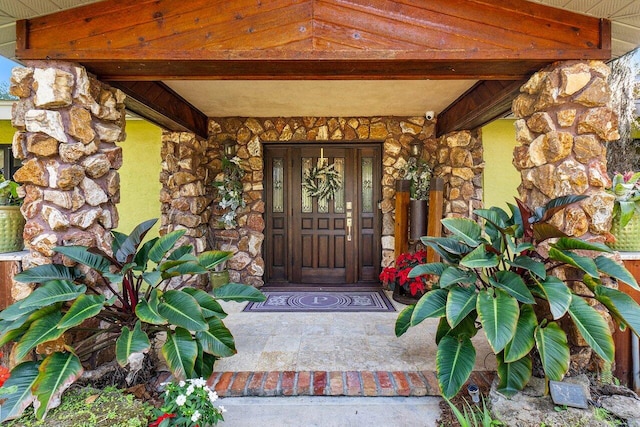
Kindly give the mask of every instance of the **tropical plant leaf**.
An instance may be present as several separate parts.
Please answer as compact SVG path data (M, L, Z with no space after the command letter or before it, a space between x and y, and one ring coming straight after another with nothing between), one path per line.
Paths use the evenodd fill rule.
M523 389L530 379L532 374L532 360L528 355L512 362L505 362L502 352L496 355L497 365L497 370L500 380L498 386L498 391L508 397L512 396L519 391Z
M33 386L33 392L35 396L34 404L35 414L38 419L43 419L50 408L51 409L57 407L60 403L62 393L82 375L83 369L79 359L75 354L68 352L55 352L45 358L39 368L39 374Z
M2 396L4 400L0 406L0 423L12 419L18 418L33 401L32 387L39 373L38 368L39 362L28 361L18 365L11 370L11 374L4 384L3 389L10 389L15 386L15 390Z
M545 374L550 380L561 381L569 368L570 354L566 334L556 322L550 322L545 326L537 326L535 333L536 347L537 347Z
M191 378L195 364L195 360L197 356L197 345L190 332L178 326L173 332L168 332L166 341L161 350L163 356L174 376L181 379Z
M196 377L203 378L209 378L212 374L215 361L219 358L211 354L203 352L202 347L198 341L198 355L194 367L194 372Z
M499 263L499 259L496 254L492 253L486 251L485 245L480 245L473 250L473 251L466 255L460 260L459 264L465 267L470 268L489 268L496 267Z
M134 264L137 266L136 269L141 271L145 271L147 267L149 260L149 253L151 249L155 243L159 238L155 238L150 240L144 243L138 250L135 256L134 260Z
M14 276L15 280L22 283L44 283L53 280L60 280L73 281L80 276L79 272L73 268L58 264L44 264L46 265L37 266L21 272Z
M534 304L535 302L534 298L521 276L511 271L498 271L493 277L489 277L490 283L494 286L505 291L510 295L519 301L525 304Z
M86 285L77 285L71 282L62 280L52 280L39 287L35 290L19 304L20 309L39 308L53 304L57 302L73 300L86 291Z
M233 256L233 252L227 251L212 250L204 252L198 255L198 263L203 267L210 271L214 269L217 266L228 260Z
M582 240L568 237L564 237L557 240L552 246L560 250L589 250L593 251L602 252L612 253L613 251L607 246L603 244L594 242L589 242Z
M557 212L563 209L569 205L583 200L587 198L587 196L581 195L568 195L566 196L561 196L553 199L548 202L542 207L543 215L539 220L542 221L547 221L551 219Z
M640 287L637 282L635 278L624 266L605 256L600 256L593 259L599 271L600 271L627 284L635 289L640 291Z
M86 246L57 246L53 250L64 255L70 259L90 267L102 273L108 271L111 264L108 259L100 255L90 252Z
M446 268L447 268L446 264L438 262L433 263L421 264L412 268L409 273L408 278L414 278L418 277L422 275L431 274L438 276L441 276Z
M8 321L12 322L24 316L37 310L35 306L28 309L21 308L21 305L24 300L19 300L0 312L0 318L4 321Z
M472 372L476 356L476 351L470 339L468 338L459 339L449 336L444 336L438 345L436 357L436 367L439 385L443 396L449 398L455 396L467 380Z
M533 348L535 344L534 333L538 324L536 316L532 306L527 304L520 305L520 314L513 339L505 346L503 353L504 363L511 363L521 359L528 354Z
M252 302L262 302L266 300L266 296L259 290L252 286L236 283L229 283L213 290L212 292L215 298L225 301L234 301L243 302L247 301Z
M10 341L15 340L25 332L30 326L32 322L53 312L59 312L61 303L59 303L36 310L25 310L23 315L13 320L4 320L0 322L0 334L3 338L0 338L0 346L4 345ZM18 303L14 303L11 307L18 307ZM17 330L21 332L12 332ZM11 335L14 338L10 338Z
M533 259L527 256L516 256L513 261L509 261L509 264L513 267L520 268L528 271L543 280L546 278L546 269L544 263Z
M640 306L632 297L625 293L617 290L600 285L595 287L594 292L596 299L606 306L611 313L613 315L631 328L636 335L640 336Z
M87 319L96 316L102 309L105 305L105 295L93 295L81 294L73 303L58 325L58 328L66 330L80 324Z
M489 209L478 209L474 210L474 214L486 220L491 224L497 228L502 229L510 225L510 220L509 216L505 211L497 207L493 207Z
M573 295L569 309L569 313L580 334L593 350L605 361L612 363L614 359L614 343L606 321L594 308L590 306L579 296Z
M478 246L481 242L482 229L475 221L465 218L446 218L441 220L442 225L465 243L470 246L474 247Z
M440 288L445 289L449 288L456 284L474 284L476 280L475 275L471 272L469 272L453 266L447 266L440 276L438 284Z
M599 277L596 264L591 258L578 255L574 253L566 251L562 251L555 248L551 247L549 251L549 258L558 261L571 265L583 271L592 277Z
M184 292L177 290L169 290L162 295L163 302L158 304L158 313L163 317L167 319L169 323L179 326L192 331L203 331L209 328L204 318L198 302L190 295Z
M212 317L216 317L221 319L226 317L227 315L221 305L210 295L204 291L200 289L192 288L183 288L182 291L194 297L200 306L204 317L207 319Z
M551 313L555 321L563 316L564 316L568 309L572 298L572 293L568 286L561 280L554 276L548 276L543 282L539 282L541 295L549 304Z
M65 332L57 327L62 315L59 311L54 311L33 322L23 336L18 344L13 348L16 356L16 360L20 361L23 360L30 350L34 348L41 343L57 339Z
M443 317L446 313L446 308L447 296L449 291L444 289L436 289L428 292L420 298L420 299L416 304L411 317L411 326L415 326L417 325L427 318L432 318Z
M395 333L397 337L401 336L408 330L410 326L412 326L411 322L411 318L413 313L416 306L414 305L408 305L400 312L396 320L395 325Z
M207 270L194 261L188 261L186 262L180 262L176 265L163 271L162 276L164 279L172 277L187 275L191 275L204 274L208 272ZM163 268L169 261L164 263L163 264Z
M171 252L167 258L167 260L171 261L176 260L187 260L184 258L188 255L191 255L191 253L193 249L191 245L185 245L178 247ZM196 258L192 255L193 256L193 260L197 260L197 258Z
M450 336L457 339L468 338L472 338L477 334L478 330L476 326L477 313L473 310L468 316L463 319L455 328L451 328L446 318L442 317L439 322L436 332L436 346L440 341L443 336Z
M144 237L157 221L157 219L151 219L141 223L135 227L133 231L121 241L119 241L119 246L117 250L114 250L114 257L118 262L123 263L130 262L133 258L139 245Z
M167 324L167 319L160 314L158 310L159 300L159 291L156 289L151 289L148 300L143 299L139 300L137 306L136 304L135 312L138 318L142 321L150 324L159 325Z
M205 331L200 331L196 332L196 338L202 346L204 352L219 357L228 357L237 353L233 336L220 319L213 317L208 320L209 329Z
M132 331L126 326L122 328L121 334L116 341L116 359L120 366L125 367L129 362L129 356L134 353L147 352L151 346L150 341L146 333L141 328L141 322L138 320L135 325L133 331Z
M421 240L424 244L436 250L445 250L443 251L450 259L457 259L455 258L450 258L454 255L463 255L471 252L474 248L453 238L449 237L422 237ZM446 257L442 257L446 259Z
M532 224L533 237L536 242L542 242L549 239L554 238L558 238L567 237L566 233L563 232L554 226L545 222L540 223L536 223Z
M451 328L455 328L471 311L475 310L476 306L477 295L475 287L463 288L465 287L455 287L450 289L447 297L446 310L446 317Z
M186 230L181 230L173 231L159 238L152 247L149 252L149 259L157 264L160 263L165 256L167 252L171 250L178 240L185 234Z
M503 350L507 343L513 339L519 314L519 308L518 301L504 291L495 288L493 294L487 290L483 290L479 292L477 302L477 309L480 320L490 345L496 354Z

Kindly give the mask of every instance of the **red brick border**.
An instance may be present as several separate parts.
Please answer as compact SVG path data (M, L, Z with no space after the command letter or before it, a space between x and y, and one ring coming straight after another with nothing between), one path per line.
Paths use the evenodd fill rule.
M208 382L221 397L256 396L408 396L440 396L435 371L350 371L346 372L336 371L270 371L266 372L214 372ZM484 390L488 390L495 375L494 371L474 371L469 381L474 383Z

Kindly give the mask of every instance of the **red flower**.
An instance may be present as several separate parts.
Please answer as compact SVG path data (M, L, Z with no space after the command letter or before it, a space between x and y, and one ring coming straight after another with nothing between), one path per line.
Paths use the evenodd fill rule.
M147 426L152 427L157 427L166 419L173 418L177 415L171 413L169 414L165 413L159 417L154 421L148 424L150 425Z
M0 387L2 387L5 382L10 376L10 370L4 366L0 366ZM0 352L0 359L3 355L2 351Z
M383 269L379 276L380 281L386 285L390 285L391 290L396 285L402 286L407 291L414 295L420 292L424 292L429 282L433 281L434 275L424 275L414 278L408 278L410 272L415 266L426 263L426 250L422 249L414 253L403 253L398 256L396 260L395 267L387 267Z

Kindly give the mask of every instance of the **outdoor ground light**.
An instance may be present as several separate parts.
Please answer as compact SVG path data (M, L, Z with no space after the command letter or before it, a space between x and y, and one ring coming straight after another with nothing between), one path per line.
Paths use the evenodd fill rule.
M472 399L473 403L479 403L480 401L479 392L479 388L475 383L474 385L473 383L468 385L467 390L469 394Z

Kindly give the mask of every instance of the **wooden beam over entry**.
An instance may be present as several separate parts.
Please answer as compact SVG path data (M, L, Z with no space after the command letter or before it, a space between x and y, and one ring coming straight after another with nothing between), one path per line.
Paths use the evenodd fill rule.
M480 81L455 101L445 110L438 115L436 135L440 136L453 131L472 130L482 126L498 118L503 117L511 111L512 102L519 92L520 88L527 80L520 81Z
M80 63L102 80L121 83L132 99L130 103L151 117L158 117L173 126L200 129L202 120L192 107L174 108L170 96L160 97L168 101L156 107L142 85L136 87L131 82L149 82L149 89L170 92L158 81L212 79L258 80L443 79L486 80L440 115L439 133L480 125L502 114L515 91L510 81L521 81L552 62L568 60L609 60L611 55L611 22L524 0L433 0L418 2L411 0L236 0L106 0L17 23L17 57L21 60L60 60Z
M141 82L119 81L117 82L107 82L112 86L121 90L127 95L125 102L127 109L169 130L192 132L205 139L208 137L208 118L201 112L161 82Z

